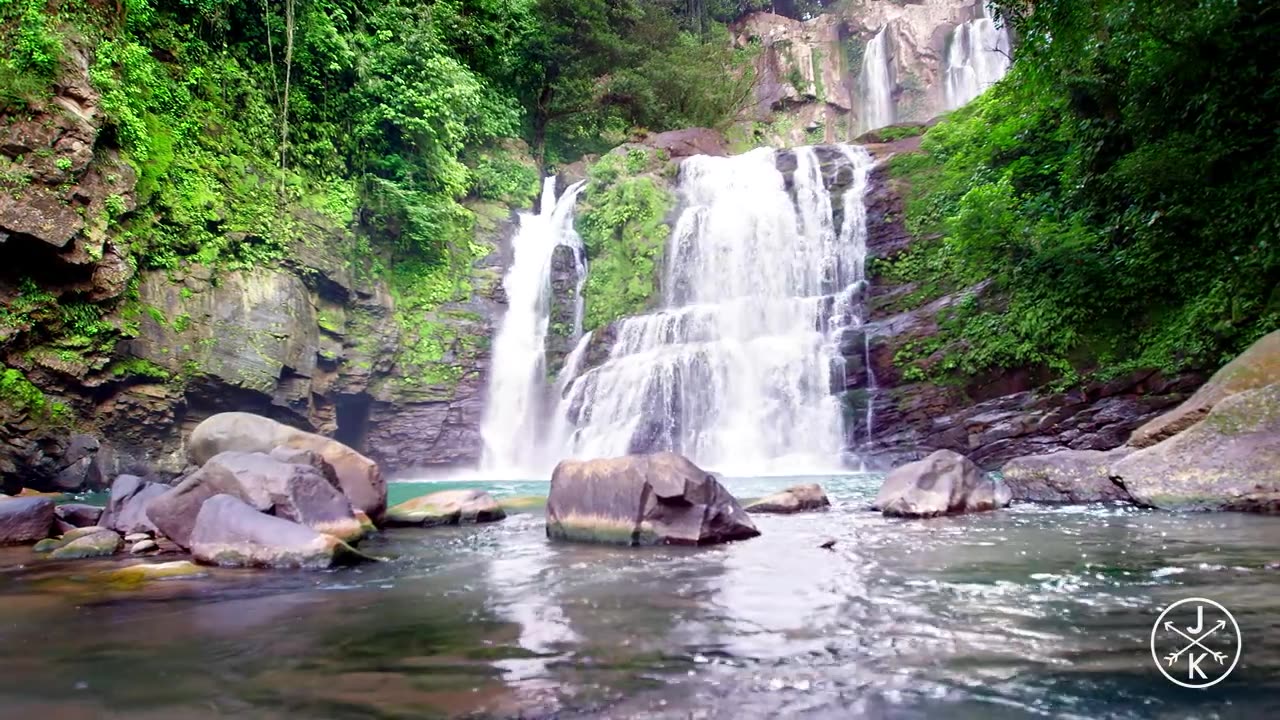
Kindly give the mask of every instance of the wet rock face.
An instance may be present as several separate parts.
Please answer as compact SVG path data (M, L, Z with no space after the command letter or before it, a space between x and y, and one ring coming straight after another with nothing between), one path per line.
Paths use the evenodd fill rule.
M554 471L547 506L547 535L554 539L635 546L662 544L701 545L756 537L759 532L741 506L716 479L682 456L671 452L586 461L563 460Z
M1012 501L1009 487L1002 481L990 478L972 462L960 454L940 449L924 459L898 467L886 476L873 504L873 509L880 510L887 516L915 518L923 518L952 514L987 511L1005 507Z
M1126 502L1131 500L1129 494L1111 478L1111 466L1133 452L1130 448L1121 447L1110 451L1088 450L1066 450L1044 455L1015 458L1004 465L1001 472L1013 495L1013 499L1019 501L1054 503Z
M1128 455L1111 466L1110 474L1137 503L1170 510L1225 510L1280 514L1280 383L1232 394L1217 402L1203 420L1176 435Z

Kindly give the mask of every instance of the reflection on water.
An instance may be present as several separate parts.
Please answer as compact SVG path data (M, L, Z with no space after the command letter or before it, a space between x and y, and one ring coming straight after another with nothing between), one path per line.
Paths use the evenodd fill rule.
M888 520L864 510L877 484L874 477L821 478L835 505L828 513L757 519L762 537L722 547L630 549L547 543L541 514L517 514L502 523L482 527L391 531L370 544L388 563L323 573L215 572L203 579L166 581L131 591L106 588L94 576L111 562L58 565L37 559L26 549L0 549L0 718L347 718L470 717L767 718L1278 717L1280 701L1280 571L1266 569L1280 543L1280 520L1244 515L1177 515L1109 507L1067 508L1020 507L997 513L917 522ZM1206 691L1183 690L1166 682L1151 664L1147 638L1159 608L1189 595L1215 598L1234 612L1245 638L1241 664L1225 682ZM737 496L752 498L795 481L772 478L727 481ZM486 486L503 495L546 493L546 482L502 482ZM436 489L437 484L403 484L394 487L393 501ZM818 548L829 537L838 541L833 551Z

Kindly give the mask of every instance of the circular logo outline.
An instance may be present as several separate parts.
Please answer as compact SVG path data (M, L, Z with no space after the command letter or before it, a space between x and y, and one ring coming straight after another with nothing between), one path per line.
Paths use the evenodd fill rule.
M1219 603L1211 599L1198 597L1189 597L1172 603L1161 612L1153 625L1150 637L1150 647L1153 660L1157 668L1166 679L1179 686L1191 689L1206 689L1223 681L1233 672L1238 663L1242 653L1243 645L1243 638L1237 622L1232 613ZM1174 609L1184 604L1193 602L1198 602L1213 606L1222 612L1230 622L1235 633L1235 655L1230 666L1222 675L1211 681L1200 684L1194 684L1183 682L1173 677L1160 662L1159 654L1156 648L1156 637L1167 614Z

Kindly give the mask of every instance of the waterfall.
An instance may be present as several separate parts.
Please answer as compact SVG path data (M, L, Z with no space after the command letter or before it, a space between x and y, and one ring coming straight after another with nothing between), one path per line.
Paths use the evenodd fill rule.
M550 271L553 252L559 244L572 247L581 266L582 244L573 227L575 201L584 183L572 184L557 201L554 175L545 179L538 212L520 214L518 231L513 240L514 259L503 281L508 307L494 341L486 407L480 430L483 443L481 468L487 472L505 474L529 473L539 462L540 430L544 419L544 351L550 312Z
M867 45L864 51L859 83L860 87L860 99L859 112L861 123L861 133L890 125L895 122L895 110L893 98L893 83L890 65L887 26L879 31Z
M972 19L960 25L948 36L945 63L945 101L948 109L955 109L971 101L1005 75L1010 65L1010 40L1006 28L997 28L989 9L983 4L983 17Z
M668 245L663 311L620 320L607 361L575 378L565 391L560 410L574 429L568 441L568 455L594 457L667 449L684 453L703 466L730 473L819 472L836 467L844 439L840 403L832 388L844 384L839 338L848 327L863 322L853 300L862 294L866 231L863 197L872 158L860 147L796 148L791 194L776 151L764 147L732 158L695 156L683 162L678 183L683 207ZM829 182L845 186L838 228Z

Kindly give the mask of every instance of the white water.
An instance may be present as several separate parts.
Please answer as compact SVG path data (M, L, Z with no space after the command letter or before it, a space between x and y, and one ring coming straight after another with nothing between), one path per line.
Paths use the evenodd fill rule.
M865 132L890 125L895 122L895 108L892 95L893 85L889 60L887 26L879 31L867 45L864 51L863 60L859 81L860 92L859 109L861 132Z
M559 408L575 429L563 455L597 457L663 449L680 451L702 465L725 473L750 475L831 471L838 466L844 439L839 399L832 392L832 379L844 377L837 343L844 327L862 322L853 302L863 283L866 231L863 196L872 159L863 149L827 149L850 185L841 202L845 221L837 229L815 148L797 148L793 201L776 166L776 151L765 148L732 158L692 157L683 163L680 178L683 211L672 234L667 253L664 311L621 321L608 361L574 379Z
M1002 27L997 28L989 9L983 4L983 17L970 20L956 27L949 37L945 62L945 100L948 109L955 109L971 101L1004 76L1010 66L1011 48L1008 31Z
M573 229L574 205L583 183L579 182L569 187L557 201L555 193L555 179L553 175L545 179L538 212L520 214L518 231L513 240L514 260L503 281L509 307L494 340L486 409L480 430L483 443L481 468L490 477L523 476L540 462L541 430L544 414L544 354L550 307L550 272L552 255L557 245L568 245L581 259L581 240Z

